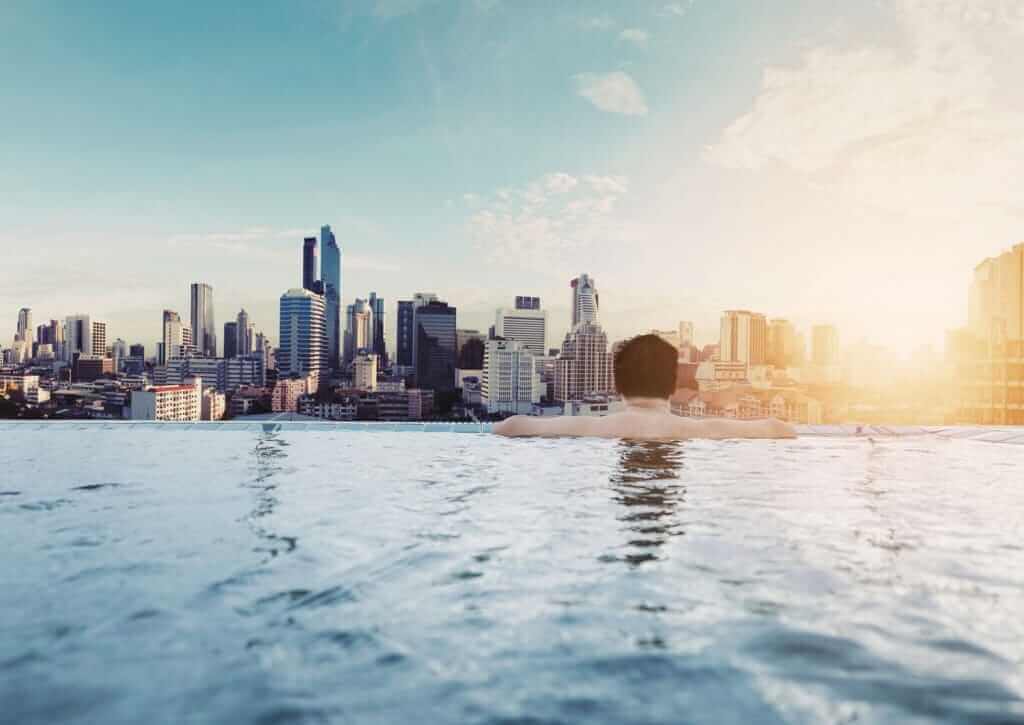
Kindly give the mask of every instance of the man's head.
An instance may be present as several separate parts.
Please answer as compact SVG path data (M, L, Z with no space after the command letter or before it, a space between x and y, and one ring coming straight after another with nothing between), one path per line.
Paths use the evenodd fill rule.
M667 399L675 392L676 386L678 352L676 348L656 335L647 334L634 337L623 344L616 353L614 359L614 372L616 388L621 395L627 398L652 398Z

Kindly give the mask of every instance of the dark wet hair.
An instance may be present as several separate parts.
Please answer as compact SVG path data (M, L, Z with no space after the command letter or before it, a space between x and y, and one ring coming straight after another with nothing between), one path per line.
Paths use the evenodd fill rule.
M625 397L642 397L668 399L676 390L678 352L676 348L656 335L646 334L631 338L619 348L614 357L614 368L615 386L619 393Z

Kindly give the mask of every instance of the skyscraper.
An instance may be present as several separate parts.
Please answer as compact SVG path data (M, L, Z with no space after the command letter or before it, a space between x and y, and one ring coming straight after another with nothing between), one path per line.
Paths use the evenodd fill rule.
M415 375L417 387L439 391L450 391L454 389L456 309L435 298L414 308L414 319L413 357L416 370Z
M17 339L30 345L33 341L32 318L32 313L30 308L21 308L19 311L16 332Z
M170 359L184 356L185 350L184 327L177 312L170 310L164 310L162 317L162 333L161 344L157 356L157 364L162 366L167 365Z
M346 323L344 353L344 361L347 366L361 352L372 352L373 332L373 311L368 302L357 298L353 304L346 306Z
M237 357L239 353L238 348L239 330L237 321L224 322L223 337L223 357L226 359Z
M768 329L768 353L767 362L778 368L786 368L796 365L797 358L796 349L796 333L794 327L787 319L771 319Z
M205 283L191 283L191 328L193 345L200 356L215 358L217 354L212 286Z
M318 382L327 372L327 345L324 315L324 296L306 289L291 289L280 297L280 321L279 334L280 346L277 360L280 377L313 375Z
M91 354L95 356L104 357L107 355L106 339L107 339L107 328L106 323L94 321L91 321Z
M72 362L75 354L83 354L88 355L92 354L92 327L89 315L72 315L65 319L64 335L65 339L65 355L64 359L68 362Z
M248 313L242 308L236 318L236 349L238 355L247 355L253 352L255 343L254 338L255 332L254 325L250 322Z
M315 291L317 278L316 271L316 253L317 241L315 237L305 237L303 243L302 270L302 287L310 291Z
M384 365L387 357L386 352L384 309L384 300L378 297L375 292L370 292L368 303L373 315L372 325L373 325L371 345L373 353L377 355L379 364Z
M409 368L413 366L414 305L412 300L397 302L396 327L396 344L395 361L396 365Z
M742 310L729 310L724 312L721 319L719 351L720 360L724 362L742 362L748 365L765 365L767 358L767 322L763 314Z
M585 322L598 322L599 298L595 282L586 274L582 274L577 278L571 280L570 285L572 289L572 327Z
M540 309L540 302L539 298L516 297L516 309L500 308L496 311L495 325L495 337L521 342L532 355L539 356L544 356L547 350L546 337L546 329L547 315L546 311ZM526 305L520 306L524 300L529 300Z
M612 356L608 349L607 336L598 324L584 320L578 324L567 334L555 364L555 399L564 402L579 400L596 395L606 395L614 391Z
M325 320L327 331L329 366L332 370L337 368L340 362L341 344L340 300L342 299L341 250L329 225L324 225L321 229L321 277L325 299Z
M680 321L678 326L679 330L679 345L680 349L685 347L694 345L694 323L691 321Z

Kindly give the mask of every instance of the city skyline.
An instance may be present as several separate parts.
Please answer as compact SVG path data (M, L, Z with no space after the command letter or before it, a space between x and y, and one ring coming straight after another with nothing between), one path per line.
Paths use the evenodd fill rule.
M34 308L38 319L85 313L107 321L115 336L154 344L153 322L166 307L188 315L183 286L200 279L214 287L219 311L245 308L264 331L277 330L277 294L294 286L294 244L329 221L345 254L342 306L353 302L346 290L373 290L390 302L427 287L460 307L460 324L485 329L495 309L523 290L549 300L550 328L567 328L563 280L586 269L611 303L603 322L611 340L692 318L702 341L714 334L721 309L742 308L785 317L801 328L832 321L850 342L864 337L905 355L924 342L940 348L944 329L960 326L972 264L1021 240L1021 210L1006 179L1024 175L1020 128L1024 99L1013 79L1024 20L1017 3L884 3L832 9L795 1L766 7L690 2L543 7L499 2L380 2L327 11L322 4L269 4L258 9L206 8L186 4L162 9L112 4L61 11L28 1L4 4L0 80L11 102L1 123L0 240L15 278L0 291L0 309ZM14 319L0 315L0 339L12 339Z

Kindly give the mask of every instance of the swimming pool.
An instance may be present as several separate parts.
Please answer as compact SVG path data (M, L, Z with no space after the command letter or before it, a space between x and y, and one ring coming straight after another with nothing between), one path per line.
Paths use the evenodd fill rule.
M906 721L1024 722L1024 447L950 438L805 438L789 441L634 443L603 440L510 440L486 435L250 426L5 425L0 430L0 711L9 722L205 722L568 723Z

